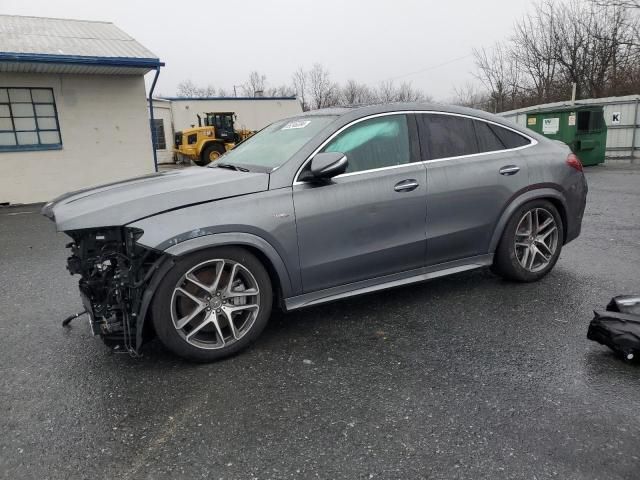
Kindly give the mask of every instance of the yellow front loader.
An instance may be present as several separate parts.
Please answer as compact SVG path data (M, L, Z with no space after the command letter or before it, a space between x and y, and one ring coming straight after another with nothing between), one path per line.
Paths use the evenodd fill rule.
M212 112L204 114L204 123L201 116L197 114L198 120L198 126L175 132L174 145L174 154L178 162L191 161L200 166L205 166L216 160L228 150L234 148L236 144L251 136L254 132L243 130L236 131L234 127L235 113L231 112Z

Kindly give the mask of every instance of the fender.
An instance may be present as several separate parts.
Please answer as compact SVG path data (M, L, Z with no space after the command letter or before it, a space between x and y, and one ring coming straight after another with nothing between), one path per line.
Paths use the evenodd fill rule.
M279 280L283 298L287 298L294 294L291 279L287 267L279 254L272 245L262 238L254 234L237 232L239 233L220 233L205 235L185 240L168 248L164 252L169 255L174 256L181 256L201 249L226 245L245 245L253 247L259 250L270 262L274 268Z
M156 272L152 276L150 281L143 293L141 299L141 304L139 312L137 312L136 331L136 353L139 352L143 342L143 334L144 324L146 320L148 310L152 299L161 281L172 267L175 263L174 258L166 255L163 260L157 266Z
M515 196L503 211L497 223L489 245L489 253L495 252L505 227L514 212L524 204L530 201L543 198L551 198L560 201L566 213L567 209L567 203L561 191L555 186L549 186L539 187L533 186L533 188L520 193Z

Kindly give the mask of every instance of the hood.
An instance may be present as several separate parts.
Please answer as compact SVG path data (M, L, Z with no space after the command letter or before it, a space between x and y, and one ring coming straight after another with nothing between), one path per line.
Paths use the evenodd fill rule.
M185 169L153 174L64 194L48 203L42 208L42 214L55 221L58 231L64 231L111 226L122 226L142 218L194 204L207 202L219 199L264 191L268 189L269 175L265 173L243 172L219 168L192 167Z

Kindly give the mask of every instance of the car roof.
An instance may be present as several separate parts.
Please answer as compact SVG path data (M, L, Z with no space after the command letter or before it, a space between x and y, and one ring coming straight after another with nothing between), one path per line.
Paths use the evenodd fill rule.
M495 118L501 118L483 111L460 106L428 102L391 102L389 103L377 103L362 105L356 105L341 107L334 107L306 112L305 115L336 115L340 116L347 115L366 116L374 114L398 111L431 111L469 115L478 117Z
M410 111L417 111L451 113L461 115L466 115L504 125L508 127L519 131L531 137L539 138L534 132L521 126L510 120L484 111L456 105L449 105L430 102L393 102L389 103L380 103L327 108L309 111L296 116L294 118L300 118L312 116L335 116L344 121L352 121L367 116L391 112Z

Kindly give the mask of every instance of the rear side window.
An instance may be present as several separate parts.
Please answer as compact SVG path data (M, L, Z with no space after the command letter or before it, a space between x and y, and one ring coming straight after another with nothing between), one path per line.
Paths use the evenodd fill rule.
M492 131L493 131L503 144L505 149L509 149L516 148L527 145L531 143L529 139L511 130L504 128L498 126L494 124L487 124Z
M488 152L514 148L520 147L531 143L527 138L515 132L497 125L478 120L474 122L480 152Z
M479 153L478 144L472 119L450 115L430 114L420 114L418 120L421 146L427 153L427 159L435 159L467 155Z
M479 149L480 152L488 152L502 150L506 148L500 139L490 127L488 123L481 121L474 121Z

